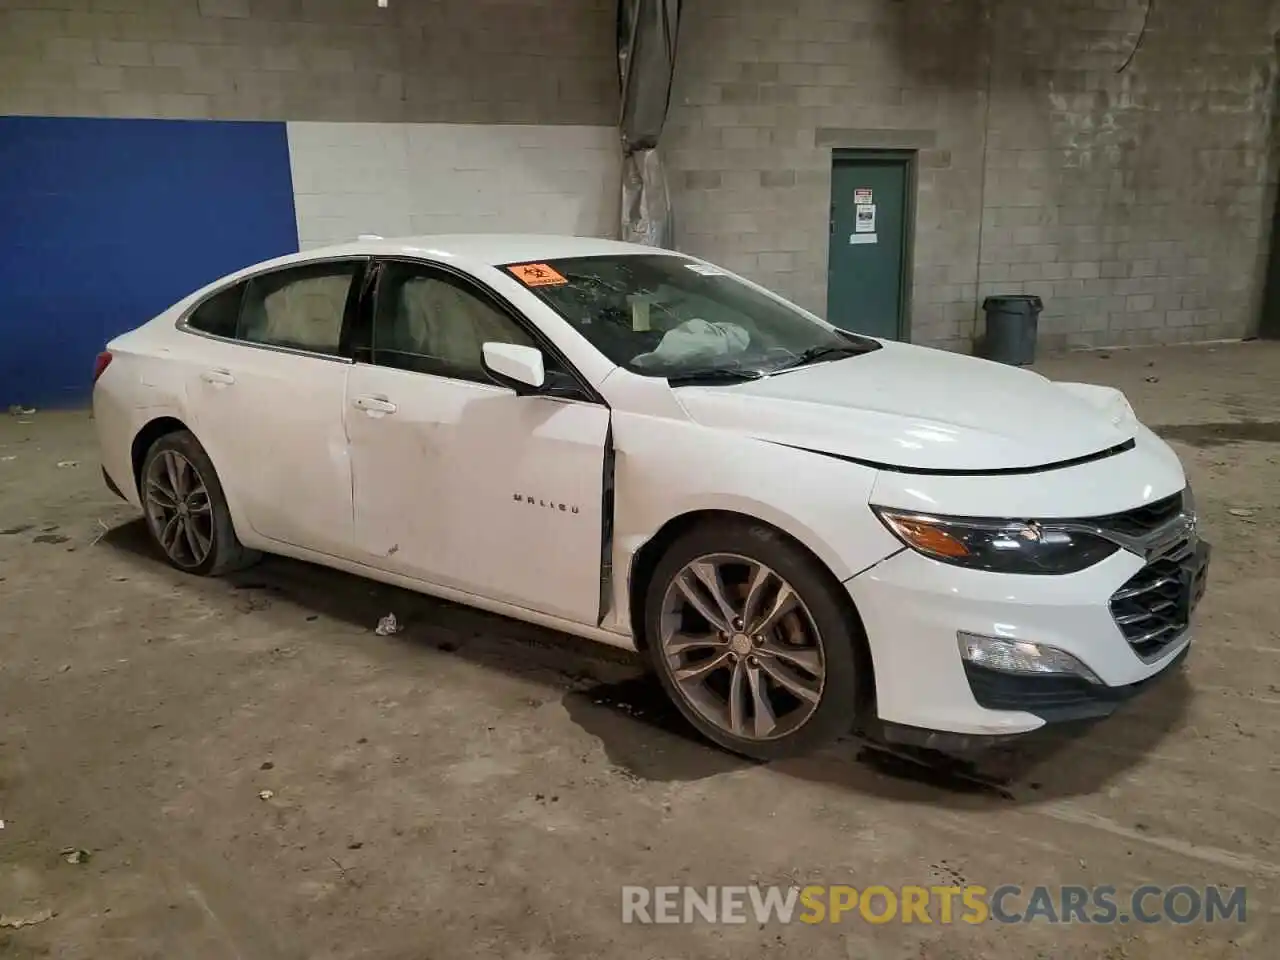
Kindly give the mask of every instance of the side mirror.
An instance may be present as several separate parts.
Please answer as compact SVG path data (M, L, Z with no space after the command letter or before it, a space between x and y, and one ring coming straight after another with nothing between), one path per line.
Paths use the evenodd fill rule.
M501 384L515 389L518 394L526 394L543 387L545 380L545 371L542 353L538 348L505 343L487 342L482 345L482 356L484 368Z

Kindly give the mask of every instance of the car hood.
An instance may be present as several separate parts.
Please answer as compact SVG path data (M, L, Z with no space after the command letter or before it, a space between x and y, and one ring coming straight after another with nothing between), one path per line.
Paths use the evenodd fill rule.
M823 362L739 384L677 387L676 394L690 416L698 423L768 441L902 469L975 472L1039 467L1094 455L1133 439L1138 425L1124 396L1114 389L1084 384L1056 383L1030 371L940 350L888 342L879 350L842 360Z

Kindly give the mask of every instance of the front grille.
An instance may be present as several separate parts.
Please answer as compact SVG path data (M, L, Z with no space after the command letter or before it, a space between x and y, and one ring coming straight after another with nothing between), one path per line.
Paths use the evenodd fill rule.
M1087 522L1109 531L1128 537L1139 538L1155 532L1177 516L1183 507L1183 493L1179 492L1170 496L1134 509L1115 514L1092 518Z
M1191 612L1204 592L1206 575L1197 541L1189 537L1176 541L1150 561L1111 597L1110 608L1116 623L1137 655L1147 661L1154 660L1187 629Z

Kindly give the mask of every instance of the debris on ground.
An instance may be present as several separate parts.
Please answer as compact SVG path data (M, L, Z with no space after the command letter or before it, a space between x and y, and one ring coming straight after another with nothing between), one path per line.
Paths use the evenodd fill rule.
M1255 515L1255 510L1244 508L1229 508L1228 513L1232 516L1242 518L1247 518Z
M379 636L389 636L399 633L403 629L395 617L394 613L390 613L380 619L375 630L375 634Z
M274 797L274 791L267 789L263 789L258 794L259 798L264 801L268 801Z
M94 546L111 530L100 518L96 521L101 529L90 542L89 546Z
M12 416L29 416L37 413L36 408L32 407L24 407L20 405L11 405L8 409L9 414Z
M69 847L60 851L60 854L67 863L74 864L83 864L89 862L91 856L89 851L79 848L73 848Z
M71 468L79 466L79 461L75 460L63 460L65 461L60 461L56 464L58 468Z
M0 915L0 928L7 928L16 929L45 922L54 916L54 911L46 909L26 916L18 916Z
M7 455L0 458L0 462L9 462L17 460L17 455Z

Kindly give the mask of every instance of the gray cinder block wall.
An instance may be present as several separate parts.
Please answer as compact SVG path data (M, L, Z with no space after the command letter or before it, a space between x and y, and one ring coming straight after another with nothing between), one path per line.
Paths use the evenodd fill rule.
M825 310L831 147L908 148L920 151L911 318L913 341L968 351L981 331L980 301L990 291L1039 294L1047 301L1041 341L1052 347L1168 342L1246 336L1256 329L1273 200L1277 5L1269 0L1158 0L1139 50L1121 71L1141 32L1147 0L795 0L790 4L717 0L687 3L668 139L679 244L779 289L817 313Z
M381 10L373 0L0 0L0 114L320 121L503 123L609 125L617 122L617 95L613 0L392 0Z
M887 147L919 150L910 335L915 341L968 351L982 328L978 305L988 291L1039 293L1048 301L1042 331L1049 346L1161 342L1247 335L1256 325L1275 176L1276 0L1157 0L1141 48L1127 69L1116 73L1140 36L1145 0L687 0L668 138L678 244L774 286L820 314L825 308L831 147ZM618 117L613 0L390 0L386 10L371 0L0 0L0 113L231 119L612 125Z
M299 244L306 249L365 233L393 234L540 229L608 236L617 228L619 160L613 0L390 0L384 9L373 0L0 0L0 113L61 117L165 118L198 121L286 121Z

